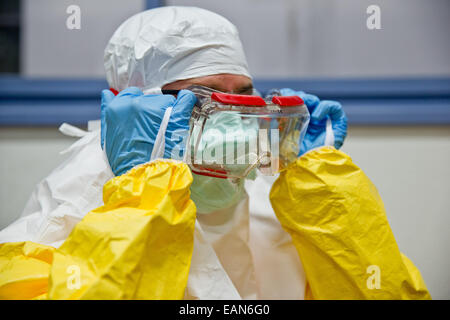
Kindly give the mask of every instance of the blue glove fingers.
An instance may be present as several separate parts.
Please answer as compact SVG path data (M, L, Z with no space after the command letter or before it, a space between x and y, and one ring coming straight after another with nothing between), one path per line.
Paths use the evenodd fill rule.
M160 127L162 121L167 108L173 105L176 99L171 95L143 95L135 99L130 112L133 113L135 118L134 125L136 132L140 137L145 137L153 145ZM135 136L133 140L137 140Z
M347 118L344 113L344 116L340 118L340 119L336 121L332 121L332 126L335 139L335 148L338 149L342 146L346 137L347 133Z
M174 104L174 107L172 112L170 121L179 124L183 127L187 127L189 123L189 120L191 116L192 110L197 100L196 96L192 92L188 90L181 90L178 94L177 99Z
M311 117L306 133L301 146L300 155L312 149L322 146L325 140L326 126L326 120L329 116L332 122L332 127L335 139L335 146L337 149L341 147L345 139L347 132L347 118L341 104L335 101L321 101L317 96L300 91L295 91L288 88L284 88L279 91L284 96L289 96L296 95L303 99L310 113Z
M336 121L340 119L341 117L345 116L343 109L340 103L335 101L325 100L323 102L322 100L312 113L311 115L311 119L317 121L321 121L327 117L325 116L329 116L332 121Z
M123 90L118 93L117 97L121 97L126 95L130 95L139 96L143 95L143 92L137 87L129 87Z
M302 91L296 91L292 89L288 88L283 88L279 90L283 97L284 96L300 96L300 94L304 94L304 92Z
M106 90L102 90L101 96L102 102L102 109L103 107L103 106L109 103L113 100L115 96L114 93L109 90L105 89Z
M123 90L108 104L108 108L106 108L105 112L105 116L111 117L108 119L108 123L120 123L122 118L129 117L130 111L134 111L136 106L136 98L143 96L142 92L139 88L135 87L130 87L124 90Z
M103 150L104 145L104 141L106 133L106 117L105 119L107 105L114 99L115 95L109 90L103 90L101 94L101 146Z
M185 145L189 130L189 121L191 117L192 110L197 100L196 96L191 91L185 90L181 90L178 94L177 99L174 105L166 134L165 158L181 159L184 153Z
M109 103L105 109L105 115L107 126L105 138L108 160L115 175L119 175L127 171L136 165L145 162L149 160L155 137L157 133L165 108L173 102L174 98L165 98L161 95L155 96L144 96L140 89L133 86L122 91Z
M138 98L133 106L135 108L137 108L137 111L141 111L142 108L144 111L161 114L161 109L167 109L167 107L172 106L175 102L175 97L171 95L143 95Z
M303 99L311 114L313 111L316 107L319 104L320 100L317 96L305 93L298 95L299 97Z
M311 119L315 121L320 121L324 120L327 116L331 119L333 131L335 139L335 146L338 150L341 147L345 139L347 132L347 118L341 104L335 101L324 100L320 102L318 106L311 115Z

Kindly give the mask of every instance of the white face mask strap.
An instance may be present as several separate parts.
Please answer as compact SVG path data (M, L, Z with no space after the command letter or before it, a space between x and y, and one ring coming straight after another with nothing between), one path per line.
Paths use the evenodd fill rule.
M64 123L59 127L59 131L65 135L67 136L76 137L81 137L85 136L88 132L67 123Z
M142 89L142 90L144 94L145 95L154 94L158 94L158 95L162 94L162 91L160 87L156 87L152 88L146 88Z
M151 156L150 161L154 160L158 158L162 158L164 157L165 147L165 134L170 118L173 108L174 107L168 107L166 110L156 137L155 142Z
M326 127L326 133L324 145L327 146L334 146L335 142L335 139L333 130L332 126L332 122L330 118L327 118Z

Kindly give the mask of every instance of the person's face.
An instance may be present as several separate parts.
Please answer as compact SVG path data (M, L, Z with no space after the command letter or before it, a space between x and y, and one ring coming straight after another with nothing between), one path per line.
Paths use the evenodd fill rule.
M163 90L179 90L184 89L192 85L200 85L223 92L237 94L246 94L251 95L253 91L253 87L251 79L247 77L242 75L226 74L216 74L218 75L213 75L177 81L167 84L162 87Z

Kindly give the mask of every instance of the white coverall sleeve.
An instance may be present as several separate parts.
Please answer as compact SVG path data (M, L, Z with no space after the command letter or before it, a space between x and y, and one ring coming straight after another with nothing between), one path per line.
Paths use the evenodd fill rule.
M106 158L100 146L100 130L89 132L61 153L67 156L66 160L37 185L26 205L20 218L0 232L0 243L18 241L31 241L57 247L65 240L74 227L84 216L88 212L102 205L102 187L113 175Z

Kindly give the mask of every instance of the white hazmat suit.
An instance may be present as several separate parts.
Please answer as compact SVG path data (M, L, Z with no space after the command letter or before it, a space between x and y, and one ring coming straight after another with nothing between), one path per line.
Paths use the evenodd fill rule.
M258 176L254 181L246 181L246 192L238 203L231 207L206 214L197 213L193 252L186 293L187 299L303 299L305 291L305 278L302 265L289 234L284 231L276 217L269 201L269 192L275 177ZM123 23L114 34L106 47L104 61L107 81L110 87L119 91L131 86L137 86L147 93L158 93L163 85L179 80L225 73L250 76L246 60L236 27L226 19L207 10L190 7L162 7L137 14ZM114 176L100 144L100 129L84 132L63 124L61 131L81 138L64 152L68 158L48 176L38 184L19 219L0 232L0 242L31 241L56 247L60 245L86 213L102 205L102 189L104 184Z

